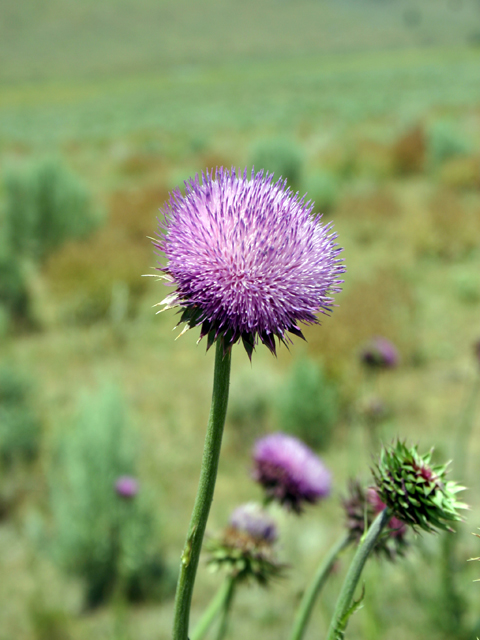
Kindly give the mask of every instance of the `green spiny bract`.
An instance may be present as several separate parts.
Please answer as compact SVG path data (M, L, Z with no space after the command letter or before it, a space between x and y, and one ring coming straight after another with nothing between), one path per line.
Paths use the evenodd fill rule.
M239 581L253 580L263 586L267 586L272 579L281 577L286 566L278 562L274 549L271 543L230 526L224 532L221 538L210 540L208 544L210 555L208 562L210 568L214 571L224 567L230 576Z
M376 467L373 472L379 496L396 517L417 530L422 529L429 532L440 530L452 531L451 522L462 521L458 510L468 508L467 505L457 500L457 493L465 489L455 482L446 480L448 463L444 465L431 464L432 451L420 456L416 447L408 448L404 442L397 441L396 443L383 449Z

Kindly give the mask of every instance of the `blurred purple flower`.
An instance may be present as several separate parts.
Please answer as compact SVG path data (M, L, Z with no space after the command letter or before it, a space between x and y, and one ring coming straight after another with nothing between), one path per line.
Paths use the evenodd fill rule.
M365 346L360 353L361 361L367 366L373 368L395 368L399 362L399 355L395 346L388 339L381 337L373 337Z
M399 537L403 538L406 534L407 530L407 525L394 516L388 521L388 534L392 537ZM367 490L367 500L373 508L375 516L376 515L385 509L386 505L379 496L375 487L369 487Z
M131 476L125 475L118 478L115 483L115 490L118 496L126 499L130 499L134 498L137 494L139 490L139 484L137 480Z
M480 340L478 340L474 345L474 352L479 364L480 364Z
M334 304L332 294L340 291L340 275L346 270L341 261L331 224L323 225L312 214L313 204L297 197L281 180L273 184L273 176L260 172L248 179L246 168L242 177L234 170L216 169L215 173L202 174L202 184L198 176L186 184L186 196L177 191L172 194L165 210L165 220L154 246L166 256L167 264L157 269L163 273L160 277L177 286L176 291L160 303L166 309L179 306L183 309L179 323L186 322L186 328L201 325L200 338L207 336L207 349L219 338L226 350L241 339L250 358L260 339L274 354L276 350L275 335L281 343L292 342L287 332L303 338L299 323L318 323L317 313L330 313Z
M274 544L277 538L277 530L275 522L259 504L250 502L237 507L232 514L228 525L223 532L221 536L212 538L207 542L207 548L210 553L208 561L210 567L214 570L224 568L232 577L240 581L253 579L260 584L265 586L273 579L282 576L286 566L278 561Z
M256 540L262 540L269 543L273 543L277 538L277 529L275 521L269 515L258 503L249 502L236 508L233 512L230 518L230 526L237 531L246 533Z
M331 486L331 475L317 455L313 451L297 438L281 433L274 433L258 440L255 445L253 453L254 463L253 478L263 486L269 499L273 499L297 513L302 512L302 503L306 502L312 504L329 495Z
M342 500L346 518L346 527L352 540L359 543L365 533L365 529L370 527L376 517L386 506L380 498L375 488L371 487L365 490L357 480L349 480L348 495ZM385 531L386 535L381 536L374 548L376 555L383 555L392 561L399 555L403 555L407 547L406 535L407 531L407 526L397 518L393 516L389 521Z

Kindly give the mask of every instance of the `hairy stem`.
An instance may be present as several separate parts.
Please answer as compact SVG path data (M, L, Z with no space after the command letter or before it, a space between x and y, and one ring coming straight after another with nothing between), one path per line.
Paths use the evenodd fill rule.
M175 601L175 612L173 634L173 640L188 640L188 631L191 602L197 568L207 521L213 497L217 473L228 400L231 359L231 352L224 353L222 342L217 340L216 349L212 401L204 447L200 478L195 502L191 518L185 546L182 554Z
M236 582L234 577L230 577L227 579L228 583L228 592L223 604L222 613L217 635L215 640L223 640L226 634L228 625L228 620L235 589L235 584Z
M223 609L225 601L229 595L230 589L230 578L226 578L200 619L190 636L190 640L203 640L203 639L221 610Z
M296 614L290 638L290 640L301 640L305 632L315 603L323 587L331 573L333 567L340 553L350 544L351 540L349 536L345 535L336 542L327 555L320 564L312 581L305 591Z
M339 640L344 637L344 631L352 605L353 597L363 569L368 558L374 548L383 529L392 516L386 507L376 518L364 536L357 549L351 563L338 598L336 606L327 636L327 640Z

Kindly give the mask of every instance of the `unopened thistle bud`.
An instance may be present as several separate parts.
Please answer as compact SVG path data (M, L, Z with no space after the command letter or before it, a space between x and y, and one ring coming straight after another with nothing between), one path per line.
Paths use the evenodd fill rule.
M417 530L421 529L426 531L445 530L452 531L451 523L462 520L458 510L468 508L467 505L457 500L457 494L465 488L452 481L446 481L448 463L444 465L431 464L431 452L420 456L416 447L407 447L405 443L399 441L383 449L380 459L373 472L379 497L399 520Z
M281 576L285 566L278 562L273 544L278 536L275 522L260 505L253 503L248 503L237 508L232 514L229 525L224 531L220 538L211 540L208 545L210 556L208 563L213 570L224 568L233 577L238 580L253 580L265 587L272 578Z

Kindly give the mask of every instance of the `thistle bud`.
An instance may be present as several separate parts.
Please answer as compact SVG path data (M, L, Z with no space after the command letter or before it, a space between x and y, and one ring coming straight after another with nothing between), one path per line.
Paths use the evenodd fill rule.
M232 514L229 525L220 537L209 541L207 548L210 553L208 563L211 569L216 570L223 568L233 577L239 580L253 580L264 586L273 578L281 576L285 566L278 562L273 545L277 537L276 524L261 506L255 503L248 503L237 508Z
M397 441L396 443L383 449L378 463L373 471L379 498L393 513L398 519L417 530L421 529L427 531L445 530L452 531L451 522L461 521L458 510L468 508L467 505L457 500L457 494L465 488L452 481L446 481L447 465L436 465L431 463L431 452L420 456L416 447L408 448L404 442Z

